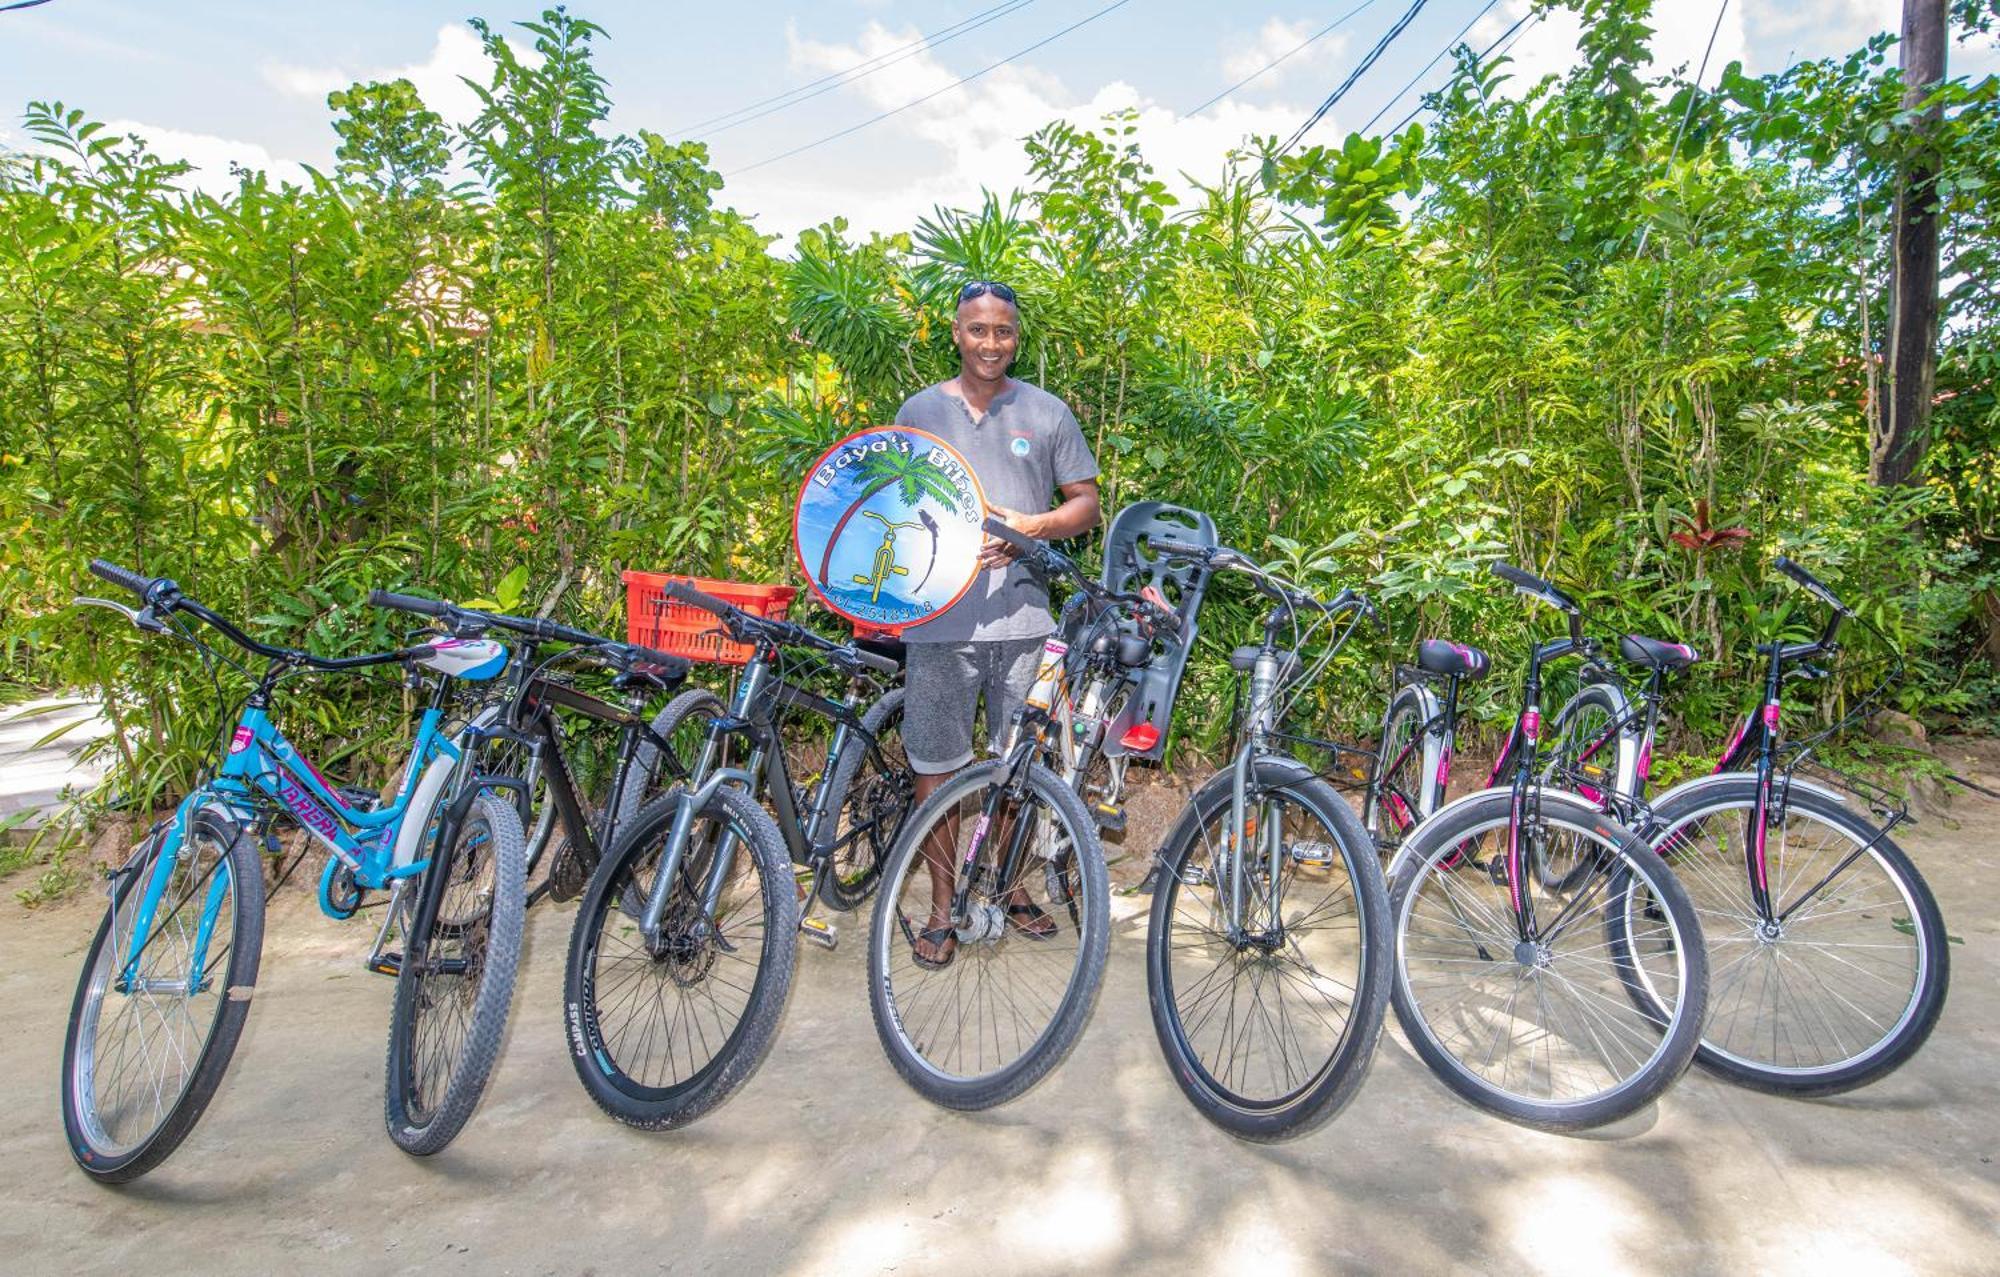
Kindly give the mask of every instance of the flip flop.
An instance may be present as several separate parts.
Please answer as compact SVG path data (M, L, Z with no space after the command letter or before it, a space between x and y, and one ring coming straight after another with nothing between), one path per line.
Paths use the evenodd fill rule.
M927 959L919 953L914 939L911 944L911 958L919 967L929 970L940 970L949 966L955 957L957 948L956 942L941 958ZM935 953L947 938L955 938L955 928L948 924L940 927L926 929L918 932L916 938L930 945Z
M1060 929L1054 918L1034 904L1008 904L1005 911L1013 928L1029 939L1039 941L1055 938ZM1026 925L1013 920L1022 917L1028 918ZM1048 923L1047 930L1039 929L1041 923Z

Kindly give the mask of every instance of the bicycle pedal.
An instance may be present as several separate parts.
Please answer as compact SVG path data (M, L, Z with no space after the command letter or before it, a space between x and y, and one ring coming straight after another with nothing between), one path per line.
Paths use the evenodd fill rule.
M1126 826L1126 816L1121 806L1105 802L1098 802L1091 805L1092 814L1099 827L1109 832L1122 833Z
M1288 850L1291 858L1297 866L1321 869L1327 869L1333 866L1337 857L1337 849L1325 842L1314 840L1305 840L1290 844Z
M400 976L402 954L394 952L388 952L380 955L367 964L367 971L393 977Z
M799 930L806 939L829 951L836 950L838 942L838 932L835 926L823 919L814 917L801 917L798 926Z

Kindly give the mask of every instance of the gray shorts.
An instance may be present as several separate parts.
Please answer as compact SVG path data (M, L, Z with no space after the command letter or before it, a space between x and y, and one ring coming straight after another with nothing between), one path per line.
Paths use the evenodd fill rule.
M1045 637L953 643L908 643L905 671L905 707L901 741L911 768L919 774L933 775L957 771L974 760L973 737L976 705L984 693L989 752L999 753L1013 718L1033 683Z

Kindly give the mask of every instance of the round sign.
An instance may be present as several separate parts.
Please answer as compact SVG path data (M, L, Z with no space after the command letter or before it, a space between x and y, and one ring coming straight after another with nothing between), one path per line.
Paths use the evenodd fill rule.
M935 617L956 603L978 577L985 499L976 477L961 455L937 437L915 428L892 426L859 431L835 443L812 466L801 485L794 513L794 543L802 571L818 600L865 632L892 634Z

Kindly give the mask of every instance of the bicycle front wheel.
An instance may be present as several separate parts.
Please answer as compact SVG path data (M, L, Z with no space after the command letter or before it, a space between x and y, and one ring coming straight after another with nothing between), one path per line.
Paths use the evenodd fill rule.
M199 1121L227 1069L249 1009L259 967L264 911L261 865L249 840L221 816L203 810L194 814L171 867L161 864L162 839L152 836L111 883L111 903L87 954L70 1015L63 1060L62 1109L71 1154L85 1172L103 1183L126 1183L165 1161ZM160 888L150 923L135 945L141 907L154 885Z
M1001 759L968 767L944 784L913 814L886 867L872 922L869 955L870 1000L877 1033L894 1067L914 1089L940 1106L968 1110L990 1108L1023 1094L1067 1057L1089 1020L1101 982L1109 935L1109 891L1102 846L1080 799L1046 768L1033 763L1012 793L1007 783L1013 764ZM954 919L951 896L958 876L968 883L966 911Z
M1490 790L1438 815L1412 838L1391 888L1396 940L1395 1010L1412 1046L1439 1078L1472 1104L1515 1122L1552 1131L1582 1130L1617 1120L1651 1103L1684 1071L1697 1047L1707 994L1707 968L1699 924L1687 894L1641 839L1580 800L1543 791L1517 835L1546 845L1523 848L1518 881L1507 873L1511 792ZM1631 883L1658 905L1642 925L1609 934ZM1531 870L1538 854L1550 862L1588 865L1573 889L1558 888ZM1512 892L1523 891L1535 922L1527 938L1520 934ZM1639 1008L1628 995L1636 982L1654 991L1654 1003Z
M1749 775L1705 786L1679 800L1669 793L1655 810L1658 834L1654 842L1687 889L1701 917L1714 987L1697 1063L1734 1083L1769 1092L1805 1096L1836 1094L1867 1085L1899 1067L1921 1047L1941 1015L1948 984L1948 949L1943 921L1933 895L1907 855L1873 825L1832 798L1795 785L1765 832L1764 854L1774 919L1766 921L1751 899L1746 843L1751 836L1757 781ZM1644 927L1652 903L1636 888L1613 919L1618 928ZM1633 988L1644 1007L1656 1000L1649 986Z
M656 799L623 824L584 896L571 939L565 982L565 1010L573 1065L585 1089L603 1110L625 1124L655 1131L686 1125L720 1104L749 1079L769 1052L790 990L796 958L797 902L789 858L773 820L738 788L719 789L693 817L655 938L648 939L641 922L679 811L692 797L677 787ZM712 909L703 903L719 881Z
M509 1013L525 922L525 841L516 807L490 789L475 795L449 846L434 838L429 865L418 880L419 899L407 907L411 924L400 963L389 1038L384 1118L392 1140L406 1152L423 1157L447 1147L469 1119L492 1073Z
M1165 844L1147 937L1149 999L1158 1038L1175 1080L1202 1115L1232 1133L1250 1140L1273 1141L1304 1135L1333 1117L1360 1090L1386 1016L1390 965L1387 897L1373 843L1338 793L1299 764L1258 759L1245 798L1246 842L1253 850L1243 866L1244 900L1239 920L1229 907L1232 773L1224 771L1198 791ZM1278 874L1275 917L1270 906L1272 872Z

